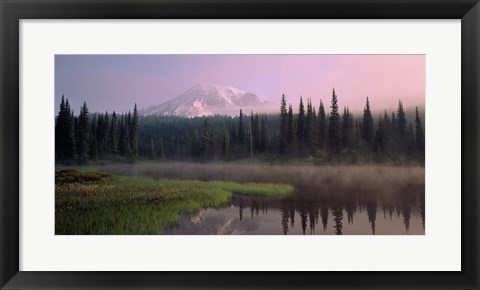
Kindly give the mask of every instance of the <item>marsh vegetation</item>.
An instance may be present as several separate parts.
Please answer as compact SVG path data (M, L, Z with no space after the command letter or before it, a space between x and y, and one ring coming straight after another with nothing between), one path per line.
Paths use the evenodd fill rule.
M260 183L241 183L222 181L177 180L169 179L155 180L151 177L129 176L120 176L88 170L71 170L60 170L56 172L55 225L55 232L60 235L65 234L162 234L165 228L178 222L181 214L190 214L205 208L214 208L225 205L230 201L232 194L271 198L287 196L293 192L293 187L286 184Z

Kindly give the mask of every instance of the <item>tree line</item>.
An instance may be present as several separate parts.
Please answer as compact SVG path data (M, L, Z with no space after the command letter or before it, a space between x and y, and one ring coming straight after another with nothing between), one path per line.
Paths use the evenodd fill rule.
M86 103L81 107L78 116L75 116L73 111L70 107L69 101L62 96L59 113L56 118L55 135L55 157L58 162L68 163L72 162L85 163L91 160L95 160L109 158L112 156L120 156L130 161L137 159L139 155L138 148L138 135L139 117L136 104L134 107L133 114L130 111L125 114L117 115L114 110L112 114L104 113L100 113L90 114Z
M62 163L76 162L84 163L90 160L109 159L117 159L131 162L138 159L211 161L216 160L235 160L253 157L271 161L282 161L294 158L309 158L319 163L334 162L356 163L361 162L408 162L413 161L423 163L425 146L423 125L417 106L414 115L408 118L400 99L395 111L389 113L385 111L374 118L368 96L361 116L354 116L346 105L340 112L337 93L333 89L329 107L325 106L321 100L317 111L309 98L304 102L302 97L295 113L291 104L287 105L287 98L282 94L279 114L262 114L250 112L247 116L241 109L237 117L215 115L215 116L190 118L158 115L139 116L135 103L133 113L98 113L90 114L85 102L76 117L67 100L62 96L59 113L56 118L56 161Z

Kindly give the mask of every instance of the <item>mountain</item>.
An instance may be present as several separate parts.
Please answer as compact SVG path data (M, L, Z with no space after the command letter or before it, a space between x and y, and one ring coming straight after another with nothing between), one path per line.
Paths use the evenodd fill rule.
M175 98L160 104L141 109L139 113L143 115L163 115L187 117L206 116L218 114L225 115L237 115L242 108L246 113L251 110L255 112L267 112L271 104L262 100L254 94L243 91L231 86L225 86L205 83L201 83L194 86L182 94Z

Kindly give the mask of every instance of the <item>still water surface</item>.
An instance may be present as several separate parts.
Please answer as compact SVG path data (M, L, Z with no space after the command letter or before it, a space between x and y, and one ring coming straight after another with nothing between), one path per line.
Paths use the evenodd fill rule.
M230 180L240 182L268 182L293 184L295 190L293 195L286 198L270 199L245 197L234 195L229 203L223 208L208 208L191 215L184 215L178 223L167 230L166 234L237 234L260 235L306 234L325 235L404 235L408 234L421 235L425 234L425 200L424 167L333 166L296 166L264 165L160 163L162 164L141 164L105 166L100 170L119 174L150 176L158 179L162 178L216 180Z

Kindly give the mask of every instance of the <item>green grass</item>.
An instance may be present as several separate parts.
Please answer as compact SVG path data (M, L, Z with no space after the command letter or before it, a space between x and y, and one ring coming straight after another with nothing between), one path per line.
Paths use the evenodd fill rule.
M268 198L271 197L285 197L289 195L293 192L293 186L286 184L262 183L239 183L227 181L211 181L206 183L214 186L231 192L234 194L247 196L264 197Z
M226 205L233 194L246 195L269 198L286 196L293 192L293 186L284 184L237 183L226 181L177 180L169 179L156 180L147 177L131 176L118 176L87 170L70 170L56 171L55 204L55 231L56 235L81 234L128 234L162 234L165 228L176 223L182 214L193 213L204 208L214 208Z

